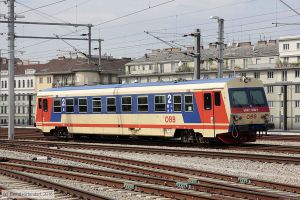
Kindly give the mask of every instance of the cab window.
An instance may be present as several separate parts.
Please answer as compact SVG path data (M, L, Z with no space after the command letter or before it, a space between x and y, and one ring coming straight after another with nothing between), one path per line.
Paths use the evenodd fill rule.
M205 93L204 96L204 109L207 110L211 110L212 108L212 102L211 93Z
M48 112L48 100L47 99L43 99L43 110L44 112Z

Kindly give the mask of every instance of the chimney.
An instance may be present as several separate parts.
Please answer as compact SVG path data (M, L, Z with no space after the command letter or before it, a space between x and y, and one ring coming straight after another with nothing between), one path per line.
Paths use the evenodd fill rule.
M269 44L277 44L277 40L269 40Z
M215 43L209 43L209 49L216 48L217 46L217 44Z
M192 46L190 46L186 48L188 49L186 50L190 51L194 51L194 47Z
M251 42L240 42L242 43L238 43L238 47L247 47L251 46Z
M144 54L146 55L144 55L147 60L149 57L147 53Z
M257 45L266 45L267 43L267 41L263 40L259 40L257 43Z

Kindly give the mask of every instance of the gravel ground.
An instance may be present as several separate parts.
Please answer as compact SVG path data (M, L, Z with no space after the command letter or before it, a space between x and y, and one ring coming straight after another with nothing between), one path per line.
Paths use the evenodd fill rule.
M141 161L145 161L169 165L174 166L185 167L195 169L228 174L258 179L283 183L295 185L300 185L300 166L294 165L290 165L270 163L266 163L243 160L219 159L206 158L188 157L183 157L163 155L132 153L125 152L121 153L120 152L104 151L80 150L75 151L94 154L117 157L121 158L132 159Z
M292 146L299 146L300 148L300 142L296 142L282 141L275 141L261 140L257 140L256 143L259 144L266 144L277 145Z

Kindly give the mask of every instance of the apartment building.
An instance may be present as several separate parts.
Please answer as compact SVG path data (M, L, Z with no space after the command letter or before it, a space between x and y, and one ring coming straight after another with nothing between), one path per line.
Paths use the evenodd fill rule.
M17 65L15 69L15 78L14 82L15 92L15 125L25 125L29 123L29 122L34 123L35 101L34 95L35 93L35 81L34 74L39 65ZM7 63L5 58L2 58L2 63L0 75L1 79L0 80L0 124L8 124L8 72L6 63ZM29 106L29 97L31 100L32 106ZM29 119L29 112L31 112L32 114L31 119ZM31 110L29 111L29 107Z
M71 86L87 85L104 84L108 84L119 83L119 75L124 73L124 65L131 60L127 58L118 59L110 58L102 59L100 68L98 65L98 60L94 59L91 60L90 65L86 59L80 58L77 59L61 57L60 58L51 60L47 63L43 65L43 67L36 71L35 76L36 83L35 88L35 92L48 88L56 87Z
M235 43L227 45L224 52L224 77L234 77L245 76L259 79L263 81L271 113L271 121L274 122L277 129L283 129L283 85L288 85L288 100L287 104L288 110L287 114L288 118L288 129L300 129L300 69L299 65L300 47L300 37L285 37L278 40L260 41L253 45L249 42ZM178 50L165 49L160 51L156 50L151 53L126 64L125 69L125 75L119 76L123 83L146 82L184 80L192 80L194 68L193 58ZM201 79L211 79L217 77L217 63L215 59L217 56L217 50L216 45L211 44L206 48L201 47Z

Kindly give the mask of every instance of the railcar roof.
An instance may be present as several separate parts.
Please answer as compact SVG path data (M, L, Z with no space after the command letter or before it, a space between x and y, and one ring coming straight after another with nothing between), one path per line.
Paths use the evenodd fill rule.
M50 88L40 91L42 92L61 91L80 90L87 90L100 89L119 88L141 87L154 86L160 86L177 85L196 84L218 83L225 83L235 78L217 78L215 79L211 79L193 80L189 81L171 82L159 82L145 83L141 83L121 84L117 84L103 85L83 86L75 86L56 88Z

